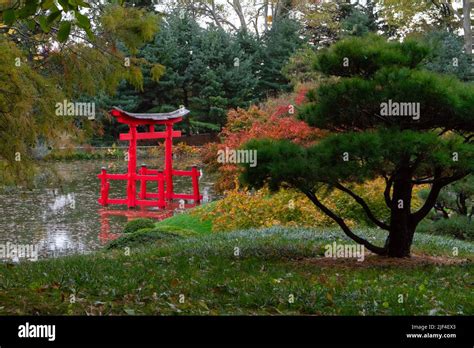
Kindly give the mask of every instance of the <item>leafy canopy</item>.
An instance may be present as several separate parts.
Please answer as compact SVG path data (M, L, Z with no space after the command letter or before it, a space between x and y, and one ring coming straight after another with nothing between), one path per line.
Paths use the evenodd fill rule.
M379 177L384 173L394 172L400 164L401 159L406 159L406 164L414 166L414 176L418 177L431 176L434 170L439 170L441 174L448 176L458 171L474 170L474 156L471 145L463 143L461 139L452 137L441 139L434 133L421 133L410 130L401 131L394 129L383 129L370 132L352 132L330 136L320 142L316 145L305 148L288 141L262 140L252 140L245 145L247 149L256 149L258 154L258 166L244 172L242 179L256 187L261 187L268 183L272 189L277 189L283 182L304 190L311 190L320 183L335 184L339 182L361 182ZM459 161L452 161L452 152L458 152ZM347 153L350 160L345 161L343 155Z
M80 11L91 7L88 2L81 0L60 0L56 1L50 0L29 0L27 1L6 1L0 4L0 12L1 20L6 26L11 26L20 21L24 21L29 28L34 29L37 25L44 33L48 33L53 30L57 33L55 38L60 42L65 42L68 38L72 28L75 26L85 31L89 37L93 37L89 18ZM73 14L72 19L68 14Z
M472 171L473 145L453 133L466 135L472 132L474 124L474 87L451 77L419 68L430 49L416 41L388 42L381 38L370 35L362 38L354 38L343 40L318 55L315 66L320 72L329 75L336 75L340 78L329 80L308 95L309 103L302 108L298 116L313 126L343 133L333 135L307 149L288 142L256 141L247 144L247 148L257 148L259 166L245 172L244 179L248 182L261 185L269 179L274 186L282 182L289 182L301 188L309 189L319 182L329 183L370 179L384 174L396 172L400 165L410 166L414 177L451 175L456 172ZM380 115L381 104L390 100L401 102L420 102L420 117L417 121L410 117ZM443 138L437 135L441 128L444 132ZM345 159L342 155L346 153L350 156ZM453 153L457 154L453 161Z
M455 78L420 69L430 52L428 47L416 41L408 40L404 43L386 42L383 38L372 36L344 40L319 55L314 67L325 74L343 77L335 82L326 84L309 95L310 104L299 115L311 125L332 130L361 130L376 127L396 127L400 129L427 130L439 128L462 132L474 130L473 116L474 112L474 86L463 83ZM390 100L401 102L420 103L420 117L418 121L408 117L381 116L381 104Z

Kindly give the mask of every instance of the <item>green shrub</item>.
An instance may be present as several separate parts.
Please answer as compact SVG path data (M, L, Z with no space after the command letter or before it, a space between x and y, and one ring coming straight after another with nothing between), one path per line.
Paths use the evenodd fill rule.
M435 221L425 220L421 223L417 229L417 231L421 232L434 234L441 235L447 235L452 236L459 239L474 240L474 222L470 221L468 217L464 216L455 216L448 219L442 219Z
M158 225L153 229L151 230L156 231L158 231L170 233L176 235L178 235L182 237L187 237L194 236L200 234L196 231L191 229L186 228L182 228L178 226L164 224L162 225Z
M143 218L140 218L130 221L126 224L123 232L126 233L132 233L145 228L154 228L155 226L155 221L151 219Z
M194 231L173 226L168 226L165 225L161 226L146 227L130 233L125 234L110 243L106 246L106 249L115 249L127 247L145 247L158 242L168 242L183 238L197 235L198 234ZM148 219L139 219L143 221Z
M211 233L212 227L212 220L209 218L206 219L209 208L212 204L207 204L197 207L197 208L182 214L177 214L169 218L165 219L161 221L156 224L157 227L162 227L179 228L181 231L186 230L199 234L206 234ZM198 217L191 212L199 208L200 213Z
M174 232L167 231L160 228L144 228L132 233L125 234L119 238L109 243L105 248L109 250L114 249L118 249L126 247L145 247L158 242L167 242L176 240L184 237L178 233Z

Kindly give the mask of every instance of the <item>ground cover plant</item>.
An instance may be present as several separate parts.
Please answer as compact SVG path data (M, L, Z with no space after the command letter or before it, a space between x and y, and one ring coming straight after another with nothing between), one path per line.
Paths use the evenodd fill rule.
M182 238L172 238L153 242L147 240L144 248L129 244L129 254L124 243L117 249L89 255L74 256L17 265L1 264L0 272L0 314L59 314L98 315L189 314L200 315L245 314L388 315L468 315L474 312L472 297L472 263L466 262L474 253L474 244L445 237L419 234L415 237L412 258L403 262L367 255L364 262L337 260L328 260L324 255L326 243L352 243L337 230L272 227L268 229L255 229ZM357 231L370 240L383 241L384 233L375 229ZM457 256L453 256L453 248L458 248Z

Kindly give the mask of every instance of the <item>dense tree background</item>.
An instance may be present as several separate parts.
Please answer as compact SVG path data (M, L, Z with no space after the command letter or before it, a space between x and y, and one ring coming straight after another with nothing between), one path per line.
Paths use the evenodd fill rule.
M52 2L41 2L37 1L1 12L2 23L0 37L1 84L0 97L0 126L1 138L0 149L1 183L28 183L34 172L35 148L61 146L65 141L76 143L88 140L92 134L101 129L101 123L91 121L84 117L67 117L56 114L55 104L66 101L87 101L99 94L112 94L120 84L127 82L132 89L141 89L143 85L142 67L147 67L152 71L151 78L158 80L161 66L136 57L134 53L148 40L152 39L158 29L159 18L156 14L137 8L124 7L114 4L96 3L92 6L82 2L71 4L62 1L62 11ZM78 10L88 8L87 24ZM67 19L60 14L67 10L74 13L74 17ZM126 57L130 64L124 64Z
M208 131L217 131L225 124L227 111L232 108L245 108L265 98L291 89L290 80L283 74L282 70L293 53L305 43L301 36L300 27L296 21L283 17L270 28L266 34L259 38L254 34L244 31L230 33L215 25L203 28L189 15L181 9L173 12L164 18L159 31L152 41L139 50L137 56L153 64L159 64L165 67L163 74L157 83L151 76L151 66L143 69L144 85L142 90L135 90L126 83L122 83L114 97L96 97L97 104L104 110L116 105L131 111L150 112L164 112L176 109L182 104L191 110L190 117L180 126L191 132ZM115 134L106 134L118 127L113 121L104 120L105 139L111 140Z

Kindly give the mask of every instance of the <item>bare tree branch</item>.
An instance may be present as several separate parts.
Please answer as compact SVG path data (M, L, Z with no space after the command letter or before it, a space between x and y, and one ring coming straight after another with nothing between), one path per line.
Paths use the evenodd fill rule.
M239 19L241 26L241 30L247 31L247 25L242 8L240 1L241 0L227 0L227 3L233 8L237 15Z

